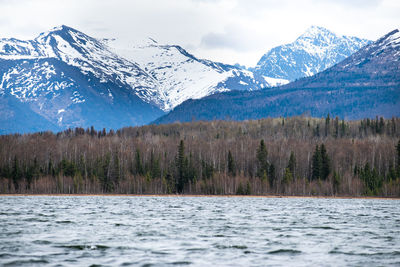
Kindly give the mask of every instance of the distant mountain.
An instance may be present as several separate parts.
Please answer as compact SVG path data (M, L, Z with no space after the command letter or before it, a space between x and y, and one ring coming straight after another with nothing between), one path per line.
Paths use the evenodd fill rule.
M198 99L219 92L234 90L241 90L248 91L257 90L264 87L270 87L275 84L261 79L259 80L255 79L253 73L238 66L233 66L197 58L178 45L165 45L157 43L154 39L149 38L148 40L140 44L131 45L129 48L119 45L117 40L106 40L105 42L118 54L132 61L137 62L140 67L148 73L158 82L156 97L152 102L160 103L159 107L165 111L170 110L184 101L188 99Z
M276 47L270 50L265 54L261 58L254 69L256 76L274 78L284 79L289 81L293 81L300 78L311 76L328 68L341 61L371 42L369 40L346 36L340 36L322 27L312 26L292 43Z
M68 127L87 127L92 125L98 128L116 128L128 125L144 124L164 114L151 100L156 91L158 82L134 63L119 56L112 52L101 42L67 26L62 26L41 34L33 40L25 41L14 39L0 39L0 133L13 132L22 132L42 130L59 130Z
M120 49L114 46L112 41L96 39L67 26L62 26L40 34L35 40L0 39L0 133L37 131L44 130L60 130L69 127L88 127L92 125L98 128L117 128L130 125L141 125L152 121L180 103L190 98L200 98L218 92L233 90L256 90L270 85L264 81L258 82L253 76L252 72L229 65L198 59L177 45L160 45L152 41L127 49Z
M217 94L198 100L190 100L185 102L166 115L156 120L155 123L168 123L178 121L225 119L242 120L269 117L289 116L305 114L311 116L318 117L325 116L329 113L334 116L350 119L355 119L367 117L383 116L388 118L394 116L400 116L400 32L396 29L375 42L368 45L338 64L326 70L311 77L305 78L281 87L251 92L230 92Z

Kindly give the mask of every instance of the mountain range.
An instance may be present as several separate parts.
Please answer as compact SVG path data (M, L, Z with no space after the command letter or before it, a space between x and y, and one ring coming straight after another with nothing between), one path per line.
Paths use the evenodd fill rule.
M147 124L172 110L181 104L186 105L198 99L223 92L232 91L231 94L257 95L267 90L271 92L277 89L264 89L287 83L291 78L290 74L295 68L298 73L306 66L313 66L314 72L340 60L369 41L352 37L339 37L322 28L312 27L297 39L295 43L302 43L304 47L320 48L319 58L310 59L315 53L313 49L308 50L309 56L304 56L305 50L298 44L285 54L280 53L281 58L305 59L288 67L284 60L279 61L288 76L267 71L260 62L266 62L268 57L264 56L255 69L247 70L240 67L197 58L178 45L163 45L150 38L138 44L123 46L116 39L96 39L67 26L62 26L40 34L36 39L26 41L13 38L0 40L0 133L41 131L48 130L58 131L70 127L118 128L126 126ZM300 75L306 76L313 73L308 72ZM271 56L271 62L277 57Z
M273 48L263 55L253 70L257 77L259 76L293 81L300 78L311 76L324 70L343 60L358 50L371 42L370 40L362 39L356 37L346 36L341 36L334 33L325 28L316 26L311 26L300 36L292 43L279 46Z
M310 77L304 78L283 86L254 92L240 92L236 91L212 95L199 100L188 100L166 115L156 120L155 123L168 123L179 121L226 119L241 120L269 117L290 116L305 114L309 116L320 117L330 114L341 118L352 119L380 116L387 117L400 116L400 34L398 30L394 30L376 41L364 47L346 59L322 72Z

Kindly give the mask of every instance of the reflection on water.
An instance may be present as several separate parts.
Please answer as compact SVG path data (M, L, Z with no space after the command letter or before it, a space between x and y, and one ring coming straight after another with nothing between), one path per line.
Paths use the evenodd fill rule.
M298 266L355 265L359 266L400 265L400 200L261 198L194 197L112 197L90 196L52 197L48 196L18 197L1 196L0 201L0 265L10 266L33 265L81 266L100 265L111 266L192 265L239 266L294 265Z

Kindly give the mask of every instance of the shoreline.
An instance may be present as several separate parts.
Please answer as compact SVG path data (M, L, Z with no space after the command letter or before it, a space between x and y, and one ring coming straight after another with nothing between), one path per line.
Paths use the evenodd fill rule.
M8 197L17 196L42 196L65 197L71 196L74 197L136 197L189 197L194 197L198 198L202 197L227 198L283 198L306 199L365 199L388 200L400 200L400 197L380 197L358 196L296 196L274 195L211 195L189 194L29 194L23 193L19 194L16 193L12 194L0 194L0 197L5 196L10 196Z

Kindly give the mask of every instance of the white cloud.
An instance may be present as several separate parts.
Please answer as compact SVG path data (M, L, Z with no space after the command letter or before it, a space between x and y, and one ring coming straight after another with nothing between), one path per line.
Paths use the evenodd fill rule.
M98 0L0 0L0 29L1 37L14 37L24 39L33 38L41 32L62 24L68 25L95 37L116 37L123 40L138 40L150 36L162 43L171 43L181 45L197 56L224 62L254 65L265 52L274 46L290 42L312 25L323 26L339 34L353 35L364 38L375 39L392 30L400 27L400 1L396 0L285 0L139 0L128 1L118 0L114 1Z

